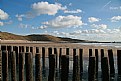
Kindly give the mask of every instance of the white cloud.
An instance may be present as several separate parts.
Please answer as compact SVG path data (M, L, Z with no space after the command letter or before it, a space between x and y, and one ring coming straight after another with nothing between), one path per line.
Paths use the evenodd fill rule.
M91 26L98 29L104 29L102 30L107 29L108 26L106 24L102 24L96 25L97 24L92 24Z
M20 21L21 21L24 19L22 18L26 16L22 14L23 15L18 15L18 13L15 17Z
M116 6L118 7L109 7L110 10L121 10L121 6Z
M101 19L93 17L89 17L88 20L88 22L92 23L97 22L99 22Z
M38 29L46 29L48 27L44 25L37 28Z
M20 23L19 26L21 28L26 28L33 27L31 25Z
M9 15L7 13L0 9L0 20L4 20L8 19Z
M9 25L13 23L13 21L11 20L7 21L9 22L4 22L4 24Z
M45 22L41 23L49 27L59 28L66 27L74 27L74 26L78 27L83 25L83 23L81 19L81 17L70 15L66 16L59 16L54 19L50 21Z
M71 13L69 14L77 13L81 13L83 11L79 9L76 10L71 10L73 11L65 10L64 9L64 13Z
M72 6L72 3L69 3L69 6Z
M4 24L4 23L0 21L0 26L3 26Z
M115 16L111 18L111 22L116 22L121 21L121 16Z
M32 8L35 14L39 16L39 15L43 14L54 15L59 11L57 10L62 10L66 9L66 7L62 7L62 5L57 3L53 4L49 4L48 2L37 2L39 3L34 3L32 6Z

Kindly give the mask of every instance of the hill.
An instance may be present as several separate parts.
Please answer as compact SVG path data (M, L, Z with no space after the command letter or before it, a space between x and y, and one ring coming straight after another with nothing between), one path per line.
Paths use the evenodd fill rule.
M22 40L35 41L45 41L58 42L96 42L94 41L89 41L76 39L66 38L61 37L57 37L50 35L43 35L45 34L41 35L35 34L25 36L17 35L11 33L5 32L0 32L0 36L1 40Z

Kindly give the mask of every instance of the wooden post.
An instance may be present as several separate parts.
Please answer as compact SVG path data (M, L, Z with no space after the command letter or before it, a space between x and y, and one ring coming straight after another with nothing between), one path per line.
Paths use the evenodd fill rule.
M58 64L58 59L57 48L54 48L54 53L56 56L56 69Z
M101 49L101 70L103 65L102 64L102 59L104 56L104 49Z
M103 57L102 60L102 81L110 81L110 76L109 69L109 65L108 58L107 57Z
M26 46L26 52L30 52L30 50L28 46Z
M62 55L61 58L61 81L68 81L68 77L69 69L69 55Z
M114 62L113 53L112 49L109 49L108 51L108 55L110 68L110 76L113 77L114 77L115 73Z
M88 74L88 81L95 81L96 75L96 71L95 73L96 69L96 62L95 57L91 57L90 55L89 61Z
M73 59L74 61L74 57L76 54L76 49L73 49Z
M118 72L118 76L121 77L121 50L117 50L117 62Z
M48 56L52 54L52 48L48 48Z
M16 60L15 51L11 52L11 81L17 81L17 80L16 77L17 79L16 74Z
M42 63L43 69L45 69L45 49L46 48L42 47L42 61L43 65Z
M42 73L45 78L46 77L46 73L45 64L45 47L42 47L42 70L43 68Z
M75 55L73 59L74 59L73 62L73 81L80 81L80 73L79 68L80 70L79 65L79 59L78 55Z
M69 48L66 48L66 55L69 55Z
M6 50L2 51L2 77L3 75L2 79L4 79L1 81L8 81L8 51L4 51Z
M18 51L19 51L17 46L14 46L14 50L16 54L16 63L17 67L19 63L19 55Z
M98 49L95 49L95 53L96 63L96 77L98 80L98 60L99 62L98 57Z
M37 53L35 56L35 81L42 81L42 76L41 65L40 61L41 55Z
M22 46L19 46L19 53L22 52Z
M80 80L82 81L83 69L83 49L79 49L79 58L80 70Z
M89 59L92 55L92 49L89 49Z
M27 52L26 54L25 52L25 59L26 71L26 81L33 81L33 66L32 53Z
M59 53L59 72L60 74L61 64L61 58L62 52L62 48L60 48Z
M56 58L54 54L50 54L49 57L49 72L48 81L55 81L55 58Z
M25 52L24 46L22 46L22 52Z
M104 49L101 49L101 60L104 56Z
M33 47L30 47L30 51L32 54L33 56Z
M1 50L3 51L7 50L7 47L5 46L1 46Z
M19 52L19 81L24 81L24 67L25 55L22 51L20 54Z
M56 57L56 61L54 62L56 62L55 66L56 70L56 77L58 77L58 57L57 48L54 48L54 53Z
M36 53L39 53L39 47L36 47Z
M2 50L0 50L0 81L2 81Z

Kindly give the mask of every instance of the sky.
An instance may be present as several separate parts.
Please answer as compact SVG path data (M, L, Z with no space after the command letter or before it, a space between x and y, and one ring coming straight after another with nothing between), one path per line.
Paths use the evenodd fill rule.
M100 41L121 41L121 0L0 0L0 31L4 32L8 32L20 35L39 34L48 34L61 37L67 37L77 39L87 40Z

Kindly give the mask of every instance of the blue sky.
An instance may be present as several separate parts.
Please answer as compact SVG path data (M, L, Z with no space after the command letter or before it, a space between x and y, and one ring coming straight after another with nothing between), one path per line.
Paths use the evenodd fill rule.
M106 41L121 41L121 0L10 0L12 1L4 0L0 0L0 31L7 32L8 32L21 35L36 34L48 34L56 36L67 37L86 40Z

